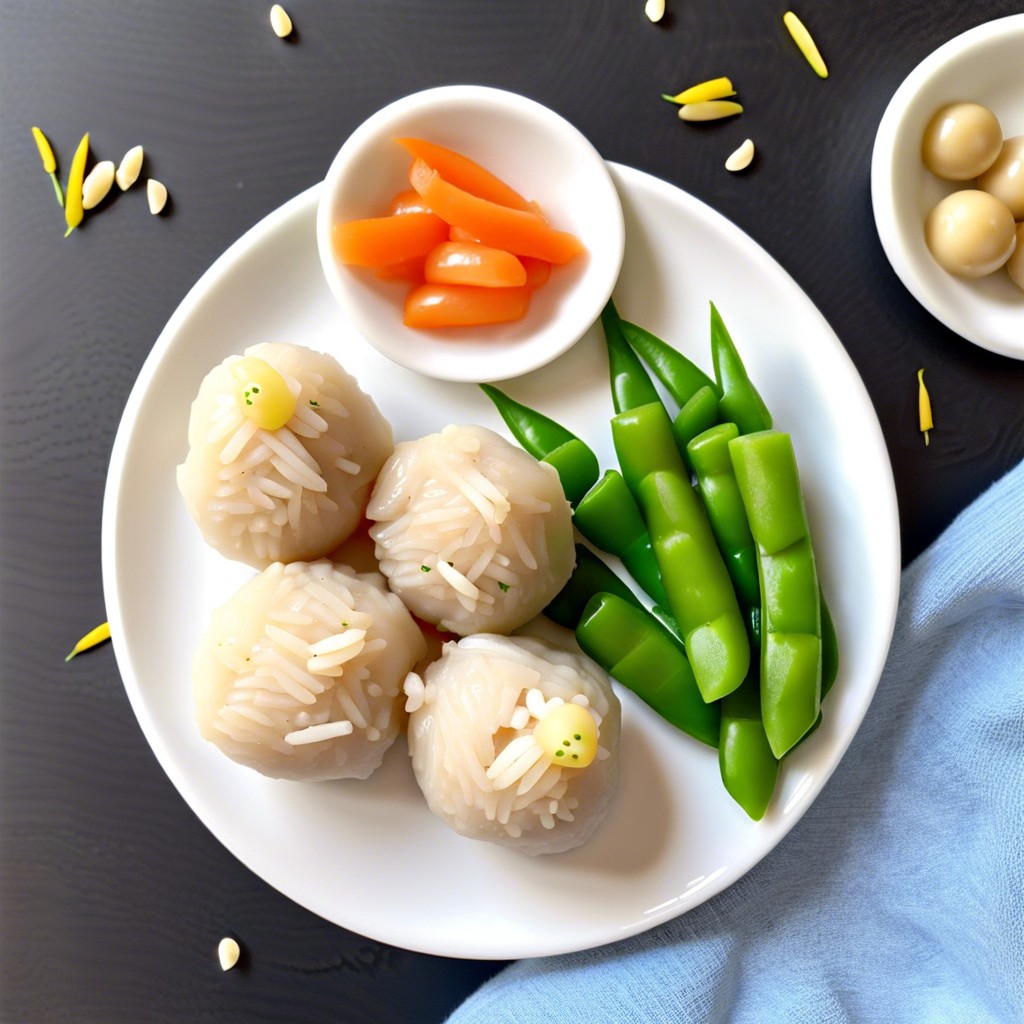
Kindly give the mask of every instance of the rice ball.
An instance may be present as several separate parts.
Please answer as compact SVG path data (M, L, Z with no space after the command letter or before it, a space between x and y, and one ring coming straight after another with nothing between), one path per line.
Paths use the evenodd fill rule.
M226 556L261 569L276 561L310 560L325 556L345 540L361 522L372 482L394 446L390 425L355 380L332 357L300 346L281 343L264 343L249 347L242 356L230 356L207 374L192 405L188 431L189 452L177 472L178 485L190 513L208 544Z
M567 581L575 564L571 511L556 471L484 427L449 425L439 433L398 444L378 476L367 510L379 565L390 586L415 615L445 630L463 636L479 632L508 633L540 613Z
M563 651L539 639L481 634L445 644L440 659L430 664L421 677L412 672L406 680L409 748L415 776L432 812L463 836L514 848L531 855L563 852L587 841L604 817L617 783L621 709L607 675L585 656Z
M327 561L270 565L214 612L194 658L193 687L196 718L201 734L233 760L274 778L312 781L368 777L379 765L404 723L402 682L427 651L423 635L398 598L389 593L379 573L357 574Z

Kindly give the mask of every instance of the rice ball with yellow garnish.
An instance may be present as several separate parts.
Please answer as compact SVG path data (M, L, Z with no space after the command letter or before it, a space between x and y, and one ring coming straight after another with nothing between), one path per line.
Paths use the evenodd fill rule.
M467 837L512 847L532 855L563 852L587 841L602 820L617 784L621 708L606 674L586 657L559 649L539 639L481 634L446 643L440 656L421 675L409 674L405 683L409 720L408 741L415 776L431 810L457 832Z
M276 561L309 560L325 556L350 536L361 522L372 483L394 446L391 428L370 398L334 358L301 346L263 342L226 359L207 374L192 405L188 430L189 452L176 477L190 514L209 544L224 555L261 569Z

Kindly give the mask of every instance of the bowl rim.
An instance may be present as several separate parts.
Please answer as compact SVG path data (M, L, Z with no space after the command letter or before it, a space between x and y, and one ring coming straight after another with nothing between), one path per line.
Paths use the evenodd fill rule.
M978 346L1011 358L1024 359L1024 332L1019 340L998 334L989 317L982 323L949 297L960 281L949 276L951 288L944 291L932 287L921 278L916 253L912 252L895 198L896 183L900 174L897 153L908 122L917 114L918 99L925 91L955 72L966 60L996 44L1005 45L1008 37L1024 44L1024 17L1023 13L1008 15L983 23L948 40L921 60L900 84L887 105L876 133L870 166L870 191L876 229L884 251L894 271L914 298L937 319L960 336ZM982 97L965 96L961 98L983 103ZM973 187L965 181L960 187ZM1023 296L1020 310L1024 313Z
M489 85L440 85L400 97L373 113L348 136L331 162L324 180L316 218L317 245L324 276L342 313L373 348L398 365L423 375L454 382L479 382L504 380L534 371L568 351L592 326L613 291L625 255L625 222L621 201L605 160L585 135L562 115L539 102L521 94ZM587 263L565 287L577 293L585 283L588 302L576 311L567 302L550 323L517 341L513 325L474 329L478 335L488 339L489 352L468 359L463 345L457 354L458 335L413 331L402 326L400 312L396 310L396 328L377 335L372 329L372 317L362 315L359 297L367 283L334 258L330 236L341 187L366 145L379 140L389 126L419 113L435 115L447 106L463 106L472 111L486 110L520 121L528 130L532 124L562 141L573 151L572 167L581 167L601 196L602 243L599 253L586 252ZM403 343L415 338L414 347Z

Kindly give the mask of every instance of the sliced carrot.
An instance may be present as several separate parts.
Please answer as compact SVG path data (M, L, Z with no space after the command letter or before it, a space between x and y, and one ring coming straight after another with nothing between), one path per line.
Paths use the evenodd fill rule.
M453 242L477 242L480 241L467 231L461 228L452 225L449 229L449 240Z
M551 263L532 257L524 256L519 258L526 272L526 283L533 288L538 288L547 283L551 272Z
M398 263L416 256L423 256L438 244L448 239L448 225L432 213L408 213L399 216L367 218L335 224L333 231L333 243L336 255L343 264L376 267Z
M435 328L484 325L518 320L524 316L528 308L532 291L528 286L501 288L483 288L464 285L448 285L427 283L411 290L405 300L404 325L415 328Z
M414 212L421 213L432 213L420 196L415 190L410 188L399 192L392 199L387 211L387 214L392 216Z
M464 243L446 242L436 247L427 255L424 265L424 280L429 283L473 285L480 287L494 288L517 287L526 284L527 276L523 264L511 253L472 242Z
M415 159L410 172L410 183L435 213L449 224L463 228L484 244L520 255L534 256L552 263L563 264L581 252L584 248L576 237L566 232L554 230L535 214L509 208L473 195L445 180L421 159Z
M375 275L379 280L402 281L421 284L424 280L424 269L425 259L422 255L405 260L381 266L376 269Z
M418 138L397 138L396 142L403 146L415 159L421 159L431 168L435 170L448 182L473 195L511 208L529 212L538 212L533 204L488 170L460 153L434 143Z

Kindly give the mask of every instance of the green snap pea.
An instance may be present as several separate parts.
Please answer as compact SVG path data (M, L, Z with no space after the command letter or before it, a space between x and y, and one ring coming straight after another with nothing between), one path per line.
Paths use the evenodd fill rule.
M760 603L756 549L729 453L729 442L739 434L735 424L727 423L711 427L689 442L687 449L697 480L697 485L714 535L736 589L741 605L752 607Z
M676 472L659 471L642 478L638 491L639 502L646 520L668 598L668 605L679 625L698 686L705 700L709 702L719 699L738 687L746 676L750 663L750 647L746 627L730 577L718 549L701 502L688 479Z
M619 326L622 334L630 346L644 361L679 406L683 407L703 387L715 388L715 384L701 369L675 348L646 329L628 321L620 319Z
M718 394L713 387L705 386L694 393L677 414L672 425L673 432L677 445L688 462L690 457L686 454L687 445L692 439L720 422L720 406Z
M727 791L752 820L759 820L765 815L776 785L780 765L769 744L762 718L757 671L753 670L741 686L722 699L719 750L720 775Z
M729 442L730 455L757 550L761 603L761 628L760 687L763 721L772 752L779 759L813 727L819 715L822 678L822 628L820 589L791 436L777 431L763 431L738 437Z
M708 704L703 700L687 658L664 629L654 622L649 615L629 602L611 594L596 594L586 607L576 631L576 638L582 650L614 678L633 692L670 723L695 738L713 747L719 745L720 711L718 703Z
M574 523L584 537L601 550L619 557L627 571L656 604L665 604L667 600L648 532L635 499L620 474L614 470L608 470L579 503L574 514Z
M530 454L540 461L551 464L558 472L566 498L575 506L597 480L600 472L596 455L583 441L565 427L539 412L516 401L492 385L480 384L480 388L491 400L515 439Z
M614 409L616 413L660 400L659 394L636 354L625 339L614 301L610 299L601 313L601 321L605 336L609 365L609 373Z
M575 630L589 601L598 593L610 593L638 608L643 607L632 591L608 565L588 548L578 544L576 548L576 564L568 582L543 611L547 616L561 626Z
M769 429L772 425L772 417L760 395L750 380L743 362L729 333L716 307L711 303L711 353L720 397L719 404L721 422L735 422L740 434L745 434Z

